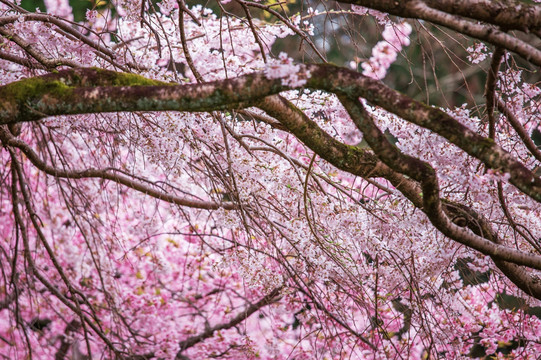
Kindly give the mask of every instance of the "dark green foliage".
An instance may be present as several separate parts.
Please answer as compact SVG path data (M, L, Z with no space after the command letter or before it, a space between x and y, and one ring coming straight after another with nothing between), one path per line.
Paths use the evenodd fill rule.
M490 274L490 272L486 272L482 273L481 272L472 270L468 265L470 261L469 259L465 259L461 258L456 261L455 267L459 272L460 276L463 281L464 285L476 285L488 282Z
M537 130L539 129L534 129L532 133L531 137L534 142L535 145L539 148L541 148L541 131Z
M73 9L74 18L75 22L84 21L86 10L93 7L93 2L89 0L69 0L70 4ZM46 8L43 0L23 0L21 4L22 7L29 11L35 11L37 7L41 12L45 12Z
M29 11L35 11L38 7L41 12L45 12L46 9L43 0L22 0L21 5L24 8Z
M34 318L30 323L30 328L34 331L41 331L45 329L52 321L49 319L44 319Z

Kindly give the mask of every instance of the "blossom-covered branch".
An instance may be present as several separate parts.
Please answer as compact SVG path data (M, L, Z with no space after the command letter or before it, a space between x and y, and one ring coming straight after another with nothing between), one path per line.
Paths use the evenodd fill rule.
M49 115L59 115L93 113L117 111L160 111L169 110L197 112L243 108L254 105L262 98L290 89L279 77L273 80L262 74L245 75L237 78L196 85L165 85L137 76L94 69L78 69L31 79L27 79L0 87L0 124L37 120ZM332 66L311 65L306 67L312 75L306 81L306 87L351 96L359 96L411 122L434 131L493 169L509 174L512 183L537 201L541 201L541 179L494 142L472 131L441 110L426 105L398 93L378 81L349 70ZM319 143L318 139L314 138L314 143ZM31 93L31 99L26 97Z

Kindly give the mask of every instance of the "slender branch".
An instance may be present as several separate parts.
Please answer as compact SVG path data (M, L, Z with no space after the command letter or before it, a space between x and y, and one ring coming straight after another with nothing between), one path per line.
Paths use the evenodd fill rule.
M274 5L266 5L251 1L237 0L237 2L249 6L261 9L275 16L281 21L289 28L303 39L311 48L323 62L327 63L326 57L321 53L317 47L305 32L301 31L298 27L292 24L291 21L270 7Z
M283 126L280 122L270 117L255 113L255 112L248 110L239 110L237 113L240 115L246 116L256 121L257 122L261 122L265 123L269 125L274 129L282 130L287 132L287 128Z
M510 225L513 229L515 231L533 247L539 253L541 253L541 247L536 241L535 237L529 232L528 228L524 227L529 234L524 233L519 227L519 224L516 223L511 214L507 205L506 200L504 194L502 183L498 182L497 186L498 192L498 198L502 209L504 214Z
M82 64L72 60L63 58L50 59L43 55L34 45L29 42L25 40L14 32L0 26L0 34L16 44L24 50L28 54L45 67L51 69L53 69L59 66L82 67Z
M264 47L262 42L253 22L253 19L250 11L247 5L242 1L237 1L241 6L246 15L246 17L255 40L257 43L260 49L261 54L264 62L267 63L267 60Z
M497 102L498 109L506 118L508 122L513 128L519 136L522 141L526 147L535 158L539 161L541 161L541 152L539 148L535 144L532 139L524 128L520 122L506 104L500 99L498 99Z
M203 78L198 70L195 66L190 52L188 48L184 25L184 17L185 9L187 10L186 6L182 6L183 2L182 0L178 2L179 4L179 30L183 52L189 67L195 77L197 82L200 83L204 82ZM188 14L192 14L189 11ZM193 18L193 13L192 16Z
M180 359L183 351L212 336L217 331L231 328L239 324L260 309L279 300L281 297L280 293L282 289L281 287L274 289L268 294L255 303L248 305L244 310L240 312L228 322L219 324L212 327L197 335L192 336L180 342L179 341L180 350L176 358Z
M0 17L0 26L1 26L18 21L36 21L53 24L66 33L73 36L73 37L91 47L113 59L116 55L112 50L100 44L95 42L74 28L74 26L80 27L80 24L72 22L68 22L64 19L59 18L53 15L48 14L28 13L23 13L25 14L4 17ZM86 26L84 30L90 30Z
M0 51L0 59L6 60L10 62L18 64L32 69L34 68L43 69L48 69L43 64L29 60L29 59L21 57L2 51Z

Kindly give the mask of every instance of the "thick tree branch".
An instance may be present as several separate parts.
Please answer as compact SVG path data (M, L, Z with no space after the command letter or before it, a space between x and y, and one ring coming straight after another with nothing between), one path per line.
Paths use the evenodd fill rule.
M456 225L448 218L443 209L439 193L439 185L435 171L428 163L404 154L386 139L384 134L375 124L371 117L361 104L359 100L345 97L341 97L341 101L357 126L363 133L369 144L380 159L393 169L418 181L421 185L423 193L423 211L438 230L448 237L458 242L495 258L534 268L541 269L541 257L514 250L494 243L472 233L467 230Z
M510 174L510 182L522 191L537 201L541 203L541 178L537 177L523 164L490 139L484 137L471 130L448 114L439 109L414 100L388 87L379 81L364 76L356 72L332 66L309 66L312 76L309 82L309 86L352 98L361 97L378 106L412 123L430 130L445 138L462 149L471 156L476 158L483 162L487 167Z
M423 1L414 1L413 9L419 18L443 26L474 38L488 42L494 45L508 50L517 54L526 60L536 65L541 66L541 51L527 43L517 38L491 26L469 21L454 15L451 15L428 6Z
M484 0L425 0L426 4L431 7L447 13L465 17L495 25L507 30L521 30L527 32L541 27L541 6L534 4L530 4L520 1L510 1L506 0L502 1Z
M319 156L343 171L366 178L381 177L387 179L417 207L422 208L421 190L418 184L391 169L377 158L372 152L344 144L334 139L320 128L316 123L311 120L298 108L281 96L266 97L257 106L278 120L293 134Z
M50 115L59 115L124 111L160 111L169 110L197 112L233 109L247 107L255 104L265 97L291 88L281 84L281 79L269 79L261 72L230 79L191 85L168 85L136 75L93 69L75 69L16 82L0 87L0 125L24 121L34 121ZM323 90L350 98L361 97L417 125L428 129L444 137L467 153L483 162L487 167L509 174L511 183L534 199L541 202L541 178L537 177L524 165L490 139L477 134L443 111L414 100L389 88L382 83L350 70L330 65L311 65L306 67L312 74L305 87ZM360 152L354 146L342 152ZM304 122L295 126L307 127ZM332 153L322 157L327 160Z
M498 76L497 76L505 51L500 48L496 48L494 52L489 70L487 76L485 87L486 106L487 112L487 116L489 124L489 139L495 139L496 120L494 115L495 101L496 103L495 97L496 85Z
M406 178L380 163L376 165L382 170L376 171L377 175L386 178L416 206L426 212L440 211L439 222L442 226L448 226L447 232L461 237L457 241L480 251L488 255L494 255L496 260L501 258L512 261L526 256L537 263L541 258L510 249L483 238L481 234L474 235L465 229L453 224L444 213L452 213L452 207L446 202L442 208L438 193L433 195L434 200L427 207L425 200L429 198L424 191L421 197L421 190L415 181ZM328 153L329 145L322 145L329 136L292 104L282 97L276 96L267 98L257 105L283 124L296 136L319 155L327 159L332 164L343 170L362 176L370 176L370 169L374 167L374 160L370 163L364 163L364 168L359 169L347 167L348 161L343 161L345 154L339 151L335 152L331 157ZM399 168L406 174L422 183L430 176L422 171L429 165L422 163L418 160L394 152L399 150L388 142L382 132L375 126L369 134L365 133L366 139L372 139L374 146L378 148L385 147L382 151L387 153L386 157L399 156L392 162L400 164ZM500 260L497 265L508 274L519 287L532 296L541 296L541 290L528 280L524 270ZM409 158L415 170L409 173L404 156ZM364 156L369 157L374 155L367 152ZM335 139L330 139L339 144ZM472 241L474 245L470 245Z
M35 61L30 60L26 58L21 57L2 51L0 51L0 59L6 60L10 62L18 64L32 69L35 68L41 69L45 69L47 68L43 65Z
M525 59L537 65L541 65L541 51L521 40L503 31L517 29L528 31L537 31L541 24L541 5L530 5L513 1L467 0L427 0L423 1L417 0L405 0L401 1L389 0L341 0L340 2L363 6L401 17L418 19L441 25L461 33L490 43L516 53ZM464 18L469 18L477 21L471 21ZM501 30L494 27L499 26Z
M451 14L465 17L488 23L494 25L510 30L514 29L526 31L541 28L541 6L512 0L495 1L491 0L423 0L424 3L432 8ZM409 0L404 0L400 1L392 0L340 0L341 3L348 3L363 6L374 9L394 15L407 18L421 18L411 5L415 1ZM430 19L421 19L430 21Z
M248 107L265 96L288 89L278 80L270 81L261 73L226 80L194 85L173 85L136 75L91 68L82 68L69 71L62 71L34 78L26 79L0 87L0 124L6 124L25 121L36 121L47 116L124 111L161 111L168 110L200 112Z
M333 138L319 127L315 122L310 119L298 108L281 96L272 96L266 98L256 105L261 109L279 121L293 134L314 151L321 157L340 169L362 177L379 177L388 171L387 167L376 158L370 151L362 149L342 143Z

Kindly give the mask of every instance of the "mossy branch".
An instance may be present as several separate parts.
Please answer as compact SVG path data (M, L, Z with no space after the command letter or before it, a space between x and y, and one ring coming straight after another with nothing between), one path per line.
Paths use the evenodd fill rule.
M176 85L150 79L137 75L92 68L71 69L36 77L28 78L0 87L0 125L37 120L50 116L127 111L175 111L198 112L244 108L265 96L285 90L279 79L271 81L262 74L254 74L233 79L194 85Z

